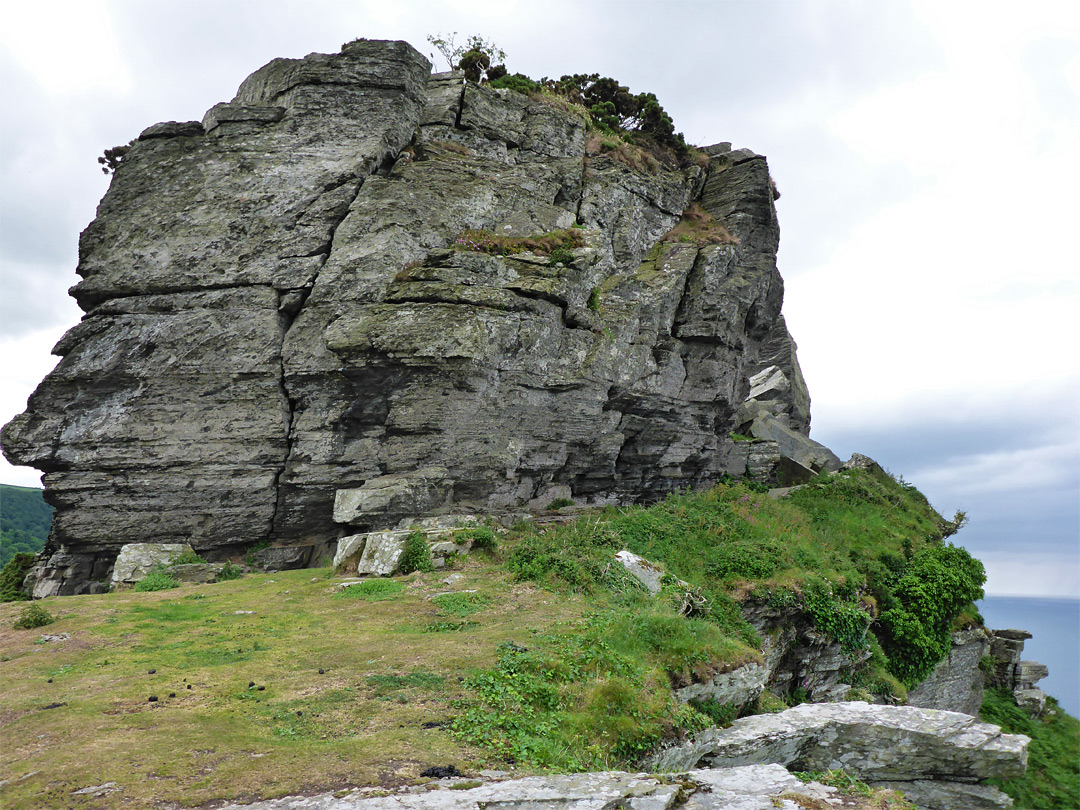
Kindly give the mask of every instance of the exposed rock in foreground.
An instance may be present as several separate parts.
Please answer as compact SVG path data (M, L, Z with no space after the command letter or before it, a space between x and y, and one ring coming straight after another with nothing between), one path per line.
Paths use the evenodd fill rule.
M796 470L835 466L835 459L800 440L809 429L809 398L781 312L783 285L775 264L779 234L765 158L727 145L709 148L702 165L641 171L589 147L584 116L571 109L461 82L460 74L431 75L429 62L403 42L356 41L337 54L274 60L243 82L234 101L214 106L200 122L158 124L144 131L121 162L95 219L82 235L75 297L87 315L54 349L63 359L3 433L3 451L12 462L43 469L47 500L57 508L37 596L83 592L105 578L123 544L188 543L211 561L269 545L275 560L303 566L327 557L338 537L392 527L404 517L455 510L492 512L569 498L580 504L652 500L675 488L706 486L726 472L776 478L785 446L797 448ZM553 257L527 252L497 257L469 249L466 228L520 237L579 227L582 245ZM695 201L735 238L717 242L662 241ZM762 443L732 441L738 407L749 398L764 404L753 420Z
M405 792L379 796L380 791L358 790L347 796L328 794L310 797L291 797L245 805L228 805L221 810L409 810L478 810L482 808L502 808L506 810L599 810L618 807L630 810L667 810L678 806L694 810L798 810L809 806L829 810L849 806L839 802L837 789L814 783L804 783L776 764L699 771L661 777L621 772L589 773L526 778L492 782L469 788L466 779L445 780Z
M708 766L721 767L762 763L780 764L795 770L820 771L840 769L870 784L883 783L902 788L905 783L920 783L916 788L924 795L942 795L923 806L930 808L1007 806L1007 798L992 788L971 789L973 783L992 777L1005 779L1022 776L1026 768L1028 737L1001 733L1001 729L965 714L903 706L881 706L858 702L823 704L803 704L777 714L757 715L738 720L730 728L702 731L689 743L662 751L651 764L662 771ZM985 794L984 799L999 804L976 804L977 797Z

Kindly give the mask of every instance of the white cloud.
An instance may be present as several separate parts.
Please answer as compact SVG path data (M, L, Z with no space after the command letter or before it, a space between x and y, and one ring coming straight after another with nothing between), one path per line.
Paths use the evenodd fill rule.
M1076 476L1076 465L1080 458L1080 446L1073 442L1006 451L996 451L946 459L944 466L935 466L912 470L909 477L927 489L944 490L961 497L980 494L1003 493L1014 495L1029 489L1044 489L1064 487L1074 483Z
M89 89L99 91L107 87L120 94L132 88L132 78L113 32L108 5L101 0L51 0L37 3L9 3L5 5L4 24L0 29L0 43L35 76L42 89L51 94L75 96Z
M1033 596L1058 596L1075 597L1080 590L1080 567L1075 554L1048 554L1038 549L1032 549L1029 553L1022 550L1011 552L982 551L977 556L983 563L987 573L987 581L983 589L988 595Z

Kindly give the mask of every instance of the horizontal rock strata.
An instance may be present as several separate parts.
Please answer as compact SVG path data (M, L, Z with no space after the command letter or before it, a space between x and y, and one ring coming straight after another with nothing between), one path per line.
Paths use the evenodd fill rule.
M236 558L252 546L301 549L269 555L279 568L329 558L337 538L390 527L419 513L512 509L568 496L578 504L642 501L748 469L747 453L731 440L736 408L755 390L786 439L809 430L809 398L781 312L783 285L774 263L779 235L766 160L750 151L712 147L700 165L644 172L589 150L583 113L462 82L460 74L431 74L429 62L404 42L356 41L337 54L275 60L248 77L232 101L214 106L200 122L156 124L143 132L120 163L95 219L82 235L75 297L87 315L54 349L63 359L2 434L3 451L12 462L43 469L47 501L57 508L46 560L36 573L57 593L83 592L128 542L188 543L210 560ZM455 241L467 228L520 237L579 227L583 245L553 259L538 254L486 255ZM693 201L727 227L737 244L662 241Z

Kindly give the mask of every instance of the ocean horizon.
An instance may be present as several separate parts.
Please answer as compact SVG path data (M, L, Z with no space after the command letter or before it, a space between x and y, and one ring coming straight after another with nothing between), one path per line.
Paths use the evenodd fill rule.
M1012 628L1025 630L1033 634L1033 638L1026 640L1022 658L1043 663L1049 668L1049 676L1035 685L1056 699L1063 709L1074 717L1080 716L1080 599L1060 597L1004 596L988 595L977 604L987 627L995 630Z

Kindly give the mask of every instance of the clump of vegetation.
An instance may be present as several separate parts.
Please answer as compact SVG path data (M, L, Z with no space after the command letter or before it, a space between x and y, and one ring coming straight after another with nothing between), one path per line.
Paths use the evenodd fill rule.
M495 533L490 526L480 526L473 528L464 530L460 534L461 541L471 541L471 550L495 551L497 547L497 543Z
M31 629L45 626L54 622L55 618L38 603L32 602L23 609L20 615L13 623L13 629Z
M560 509L575 505L572 499L564 497L553 499L546 507L548 511L556 511Z
M36 555L32 553L18 552L9 560L0 572L0 602L24 601L27 597L22 590L22 584L28 572L33 565Z
M203 564L207 562L203 557L193 550L188 549L184 551L177 557L171 561L170 565Z
M166 590L172 589L180 586L180 581L178 580L163 567L156 568L135 584L134 589L137 592L148 592Z
M982 720L1000 726L1005 733L1025 735L1032 739L1028 749L1028 767L1023 777L1009 780L988 780L1014 799L1016 806L1036 810L1070 807L1080 807L1080 721L1062 711L1054 698L1048 698L1046 712L1040 717L1033 717L1025 710L1017 706L1010 690L997 688L987 690L979 715Z
M0 566L4 566L18 553L36 554L43 549L50 529L53 511L52 507L45 503L41 489L0 484Z
M678 224L670 231L662 237L662 241L692 243L697 245L714 244L738 244L739 240L723 225L697 203L693 203L684 211Z
M414 531L407 537L403 551L399 560L397 572L404 575L418 571L423 572L432 571L434 567L429 545L425 533L418 531Z
M527 237L513 237L496 235L482 229L467 229L457 236L452 243L453 248L495 255L511 255L528 252L549 256L554 262L556 255L565 263L572 261L573 257L569 251L585 246L585 238L581 229L570 228L556 230L543 234L537 234Z
M336 595L340 598L358 598L367 601L379 601L391 598L401 593L405 587L404 583L399 580L377 578L379 579L370 579L345 587Z
M235 564L231 561L227 561L218 572L216 576L216 581L220 582L238 579L244 575L244 570L240 566Z
M893 607L883 611L880 618L882 644L891 659L891 671L910 688L925 678L950 649L953 622L959 613L970 603L982 598L985 575L983 565L965 550L949 544L927 548L913 556L896 576L891 593Z
M585 111L595 132L623 141L650 155L654 165L684 165L696 159L682 134L676 132L673 121L652 92L633 93L612 77L601 77L598 73L564 75L557 80L545 77L536 81L521 73L509 74L505 66L506 54L496 44L477 35L470 36L463 45L456 42L457 32L429 36L427 41L440 52L450 69L464 71L466 80L527 95L532 98L555 99Z
M507 73L504 63L506 56L505 52L494 43L478 35L469 36L462 45L455 42L459 33L455 31L448 35L440 34L427 36L427 41L438 50L446 62L449 69L463 71L467 80L478 83L505 78Z

